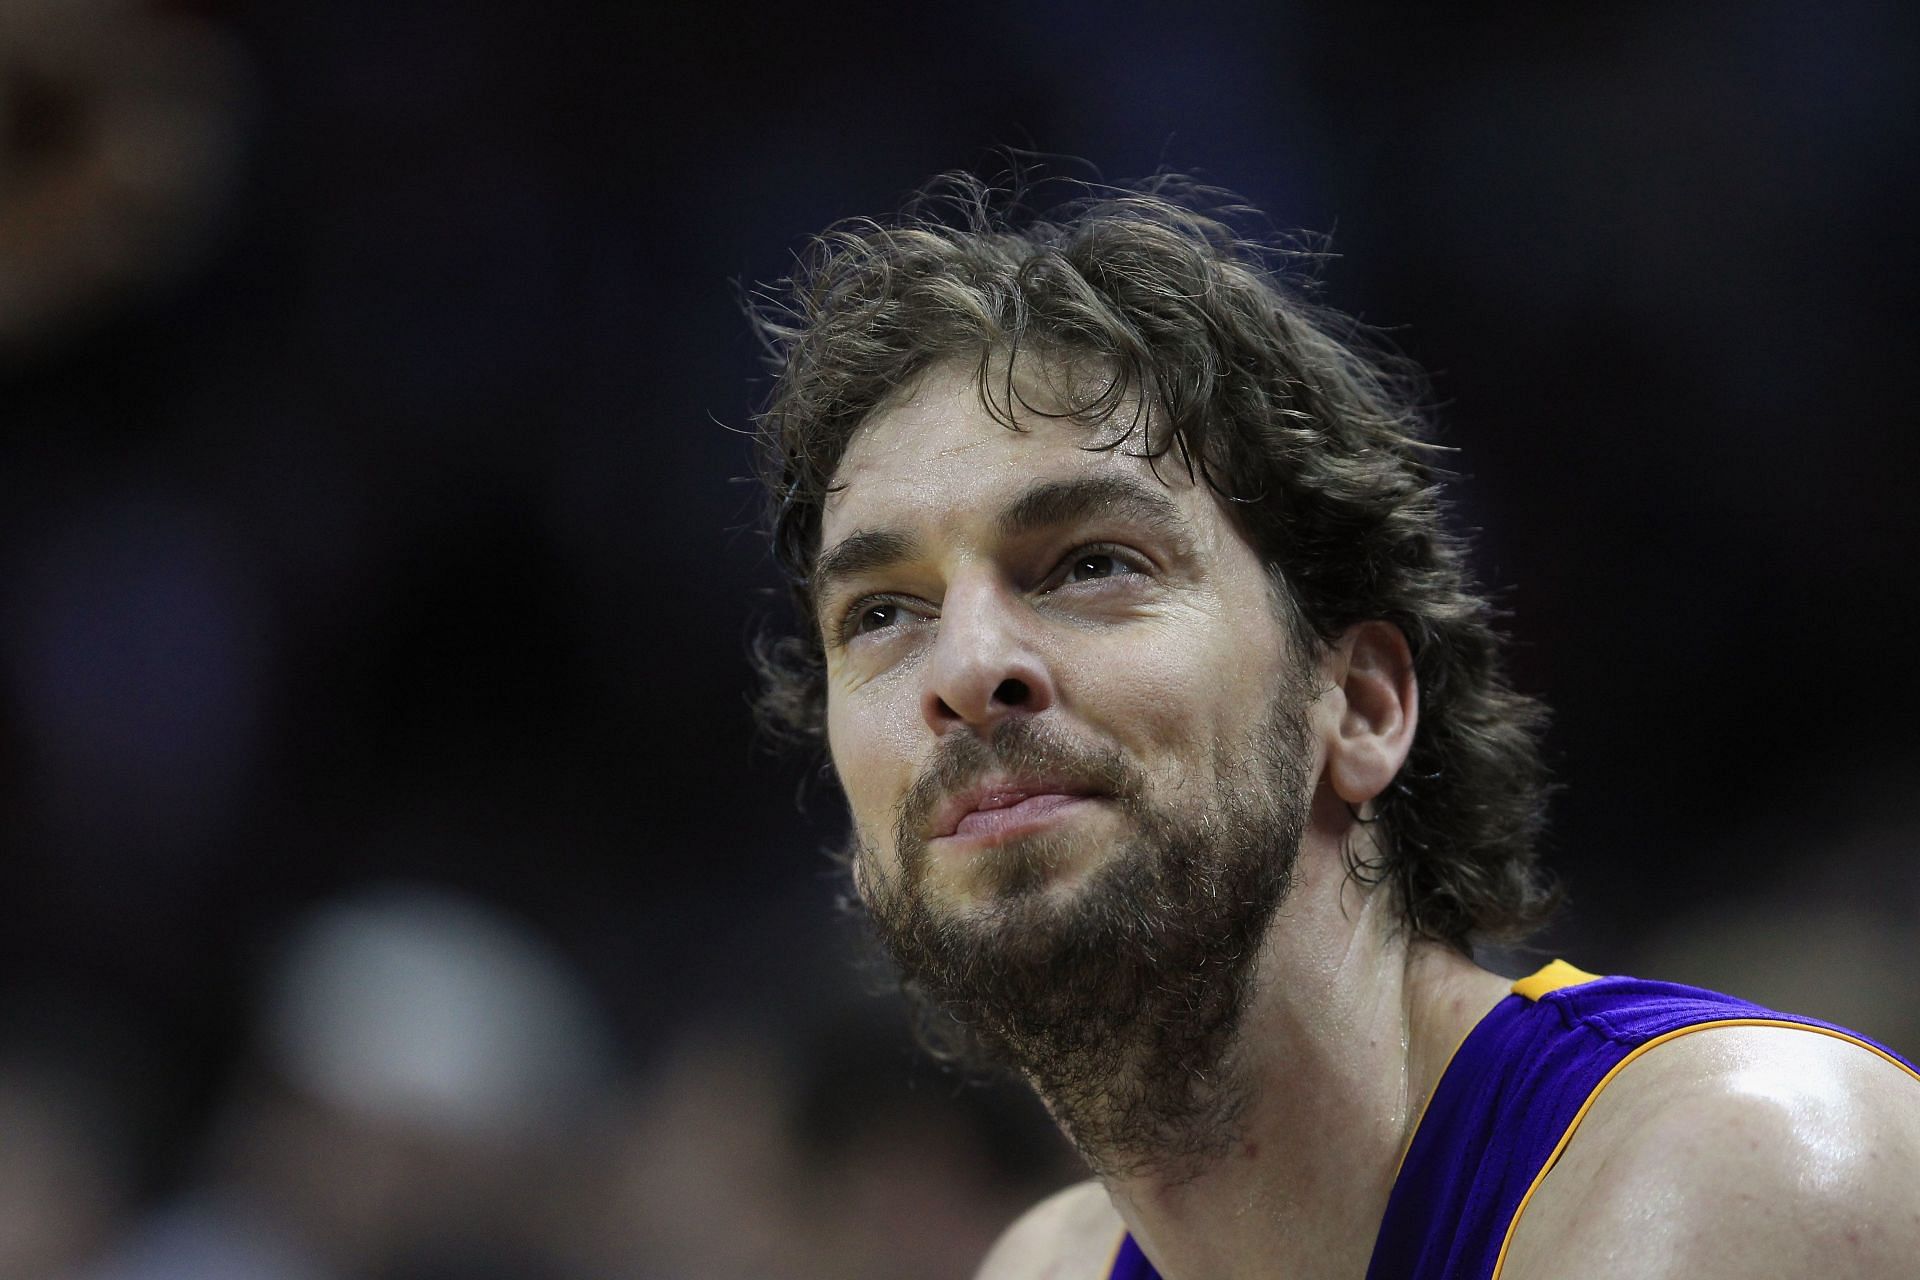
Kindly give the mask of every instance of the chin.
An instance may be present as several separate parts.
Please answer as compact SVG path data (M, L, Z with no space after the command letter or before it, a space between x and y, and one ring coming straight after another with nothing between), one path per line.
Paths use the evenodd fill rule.
M1004 906L1023 900L1070 895L1085 882L1099 856L1094 842L1038 835L970 849L962 856L935 854L926 860L921 889L930 902L970 903L985 906Z

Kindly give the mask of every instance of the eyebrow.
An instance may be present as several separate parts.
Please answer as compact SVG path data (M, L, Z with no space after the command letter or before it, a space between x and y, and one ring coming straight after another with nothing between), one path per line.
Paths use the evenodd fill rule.
M1186 546L1188 523L1175 502L1160 488L1130 476L1112 474L1038 483L1026 490L1004 509L997 522L1002 536L1013 537L1104 515L1143 525Z
M827 592L837 584L910 559L919 554L920 540L906 532L883 530L858 530L818 556L810 576L809 593L816 602L824 598Z
M1191 551L1190 526L1177 504L1161 489L1129 476L1106 475L1040 482L1019 493L1000 513L995 523L1001 536L1011 538L1104 516L1144 526L1172 543L1174 552L1184 555ZM858 530L819 555L809 579L810 594L817 603L841 582L910 560L921 553L922 543L915 535L896 529Z

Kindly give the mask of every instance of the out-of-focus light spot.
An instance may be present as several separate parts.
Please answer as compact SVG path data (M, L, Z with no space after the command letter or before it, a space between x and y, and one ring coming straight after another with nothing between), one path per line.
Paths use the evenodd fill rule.
M380 889L324 909L294 930L267 995L266 1034L269 1053L285 1076L314 1096L353 1115L426 1126L453 1136L526 1133L582 1104L607 1068L609 1053L603 1031L575 976L537 939L501 915L443 891L412 887Z

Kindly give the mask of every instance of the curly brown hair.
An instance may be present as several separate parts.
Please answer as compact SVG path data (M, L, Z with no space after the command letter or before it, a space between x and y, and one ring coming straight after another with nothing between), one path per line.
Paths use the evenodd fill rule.
M1356 876L1392 882L1410 930L1464 949L1477 939L1514 940L1539 926L1556 899L1535 857L1549 787L1540 747L1544 707L1510 686L1490 604L1469 579L1465 539L1448 523L1418 372L1356 323L1308 302L1290 268L1308 255L1237 234L1230 220L1249 212L1181 179L1161 178L1138 190L1096 190L1039 216L968 175L947 175L921 193L896 220L842 222L813 240L792 276L757 294L750 309L774 367L774 385L756 424L775 555L789 582L799 632L756 643L761 724L783 738L824 745L824 652L808 588L825 502L845 448L868 416L933 365L961 361L977 367L983 404L1005 425L1015 428L1013 379L1000 377L1025 351L1102 372L1071 416L1095 424L1132 414L1106 448L1138 436L1141 450L1197 470L1271 569L1308 653L1317 654L1354 623L1381 618L1401 628L1414 655L1422 712L1410 758L1376 809L1387 834L1379 861L1354 865Z

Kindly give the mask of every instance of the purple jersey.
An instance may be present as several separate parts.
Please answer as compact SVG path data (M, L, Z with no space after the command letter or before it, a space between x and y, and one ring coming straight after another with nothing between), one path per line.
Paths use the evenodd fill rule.
M1394 1183L1367 1273L1367 1280L1488 1280L1496 1276L1527 1199L1551 1169L1599 1092L1638 1055L1688 1032L1719 1026L1782 1026L1843 1038L1918 1074L1912 1064L1864 1037L1817 1020L1774 1012L1730 996L1681 985L1621 977L1596 978L1557 960L1515 984L1511 994L1475 1026L1454 1054L1426 1107ZM1122 1240L1109 1280L1161 1280L1130 1236Z

